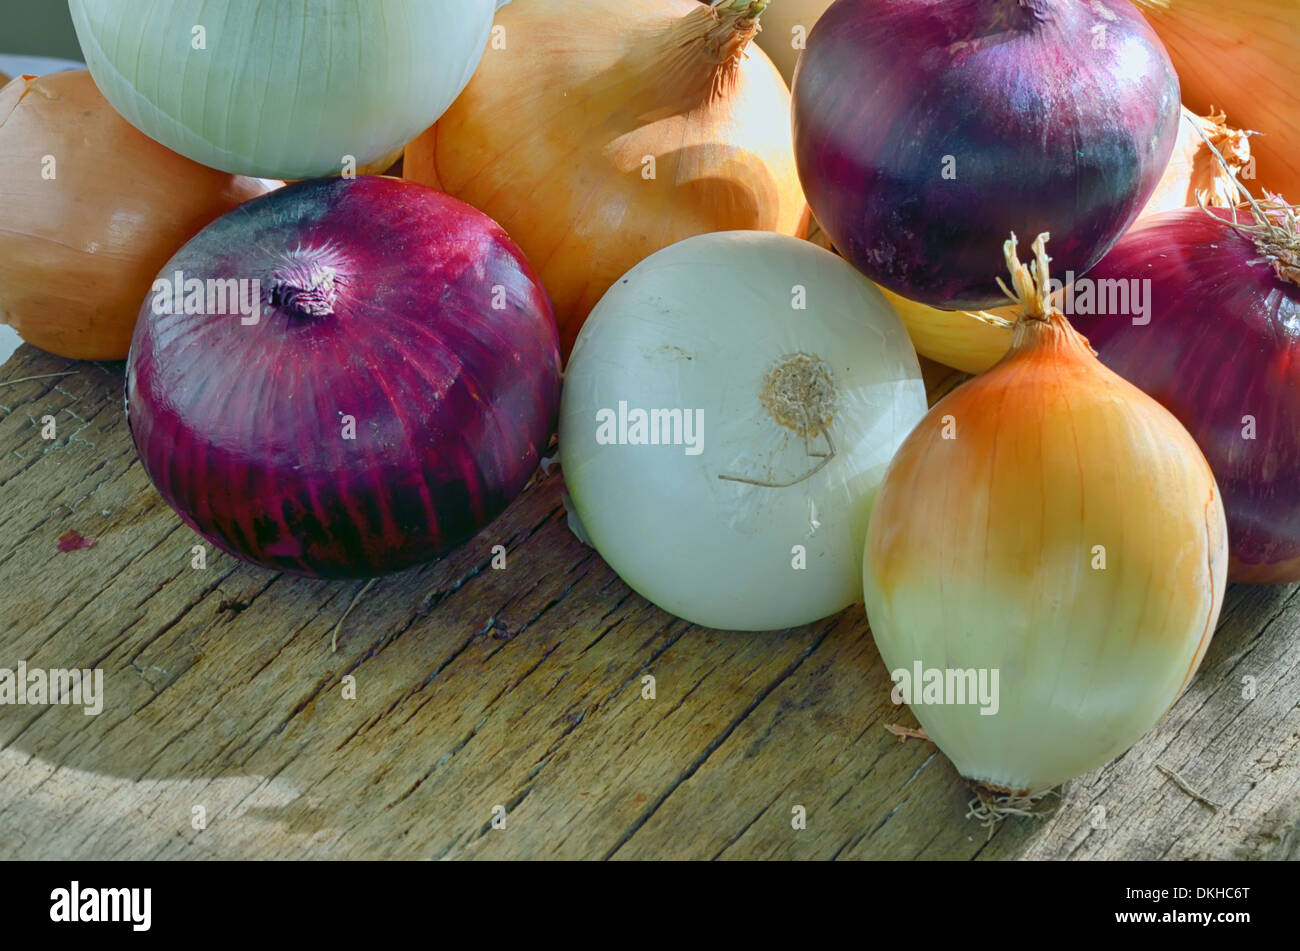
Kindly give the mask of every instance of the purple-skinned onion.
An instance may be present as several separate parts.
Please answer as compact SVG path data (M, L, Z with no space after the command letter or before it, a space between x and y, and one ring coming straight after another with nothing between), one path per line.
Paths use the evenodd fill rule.
M1300 581L1300 244L1294 216L1276 203L1256 213L1232 210L1188 208L1152 216L1135 225L1085 279L1092 295L1085 306L1082 287L1067 288L1067 311L1090 310L1069 317L1106 365L1162 403L1189 429L1209 463L1223 495L1229 531L1231 580L1258 584Z
M552 432L559 396L558 334L546 294L519 249L496 223L470 206L434 190L398 179L364 177L303 182L243 205L212 223L181 249L162 271L136 325L127 368L127 410L132 437L149 478L184 521L221 549L264 567L315 577L372 577L432 560L477 533L524 489Z
M793 97L795 145L800 177L811 208L837 249L864 274L903 297L941 308L977 310L1006 304L995 282L1004 265L997 252L1008 233L1052 233L1054 268L1082 275L1100 259L1137 216L1162 175L1175 143L1180 111L1178 78L1160 41L1126 0L839 0L817 21L796 72Z

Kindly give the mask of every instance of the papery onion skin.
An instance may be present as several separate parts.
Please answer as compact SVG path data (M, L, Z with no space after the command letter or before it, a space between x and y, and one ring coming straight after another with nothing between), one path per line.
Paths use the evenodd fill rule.
M1251 142L1258 163L1256 179L1260 190L1279 192L1292 201L1300 201L1300 112L1295 103L1300 83L1300 2L1287 0L1135 0L1138 7L1167 48L1181 81L1184 102L1201 115L1213 109L1225 110L1236 126L1262 133Z
M553 301L566 357L586 316L614 282L645 256L694 234L735 229L756 229L803 235L808 215L795 169L785 82L763 52L752 44L723 61L707 59L720 15L693 0L515 0L496 17L506 36L505 49L489 49L469 86L434 128L408 146L403 176L447 191L498 219L534 262ZM732 32L746 43L753 30L739 24ZM647 157L654 157L653 178L647 178Z
M861 552L874 493L893 450L925 411L926 397L917 361L900 321L872 285L840 259L806 241L767 232L726 232L693 237L650 256L614 285L584 326L566 373L560 424L561 466L574 508L592 545L633 589L668 612L700 625L729 630L774 630L810 623L859 601ZM631 409L700 411L703 415L701 451L690 456L681 445L600 443L597 415L624 402ZM827 428L836 451L828 458L821 431L806 444L786 413L778 420L772 380L788 372L830 381L826 393L799 405L833 407ZM805 289L806 309L797 309L798 287Z
M234 173L294 180L340 174L349 154L362 169L388 159L441 115L467 83L489 39L495 0L224 0L172 0L166 3L123 3L118 0L70 0L71 14L87 65L109 101L128 121L164 145L203 164ZM194 49L201 26L205 48Z
M268 300L259 322L247 327L238 315L157 315L146 300L127 364L128 421L144 467L159 491L188 524L227 552L254 563L295 574L334 578L376 576L433 559L479 531L522 490L551 434L559 396L558 338L546 296L516 245L486 216L449 196L394 178L358 178L303 182L241 207L204 230L169 262L159 277L258 279ZM317 309L292 303L295 285ZM348 438L345 417L354 418L354 438ZM330 279L302 281L302 272Z
M1074 316L1075 325L1085 333L1105 364L1161 402L1188 428L1207 457L1223 493L1231 539L1231 580L1260 584L1300 581L1300 285L1282 277L1254 241L1225 225L1232 211L1212 208L1213 218L1196 208L1154 216L1137 224L1089 275L1090 280L1150 280L1148 323L1135 324L1129 315ZM1248 225L1257 221L1250 211L1237 211L1237 220Z
M1087 272L1133 221L1159 180L1174 144L1179 113L1179 82L1159 40L1126 0L941 0L927 4L903 0L842 0L829 9L814 28L796 74L793 108L796 152L802 184L813 212L845 258L878 283L911 300L946 309L979 310L1004 303L994 280L1004 269L996 251L1008 232L1058 234L1053 256L1058 271ZM1105 37L1105 49L1092 48L1097 36Z
M1100 364L1084 341L1058 313L1050 322L1021 322L1011 353L988 372L963 385L934 407L903 444L889 468L872 514L864 562L865 607L877 645L889 671L912 668L999 670L999 710L982 716L978 705L911 704L918 721L964 777L1004 793L1038 794L1108 762L1136 742L1169 708L1192 677L1214 632L1225 589L1227 542L1223 508L1209 467L1186 430L1159 404ZM1105 568L1097 569L1098 546L1104 546Z
M1245 131L1228 126L1226 115L1199 116L1184 107L1179 127L1179 136L1169 163L1154 192L1138 216L1138 221L1165 212L1197 205L1198 199L1209 207L1230 207L1238 202L1237 186L1232 181L1249 173L1251 162L1250 137Z
M0 178L5 182L0 200L0 323L11 324L27 343L60 356L76 359L119 360L126 357L140 304L157 272L171 254L208 223L243 202L279 187L281 183L231 175L205 168L157 144L124 121L100 94L87 71L78 70L37 77L18 77L0 90Z

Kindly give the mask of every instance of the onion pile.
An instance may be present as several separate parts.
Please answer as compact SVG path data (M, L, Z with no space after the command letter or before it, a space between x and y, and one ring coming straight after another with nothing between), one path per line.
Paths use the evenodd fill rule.
M801 60L794 88L794 129L800 177L813 212L839 251L870 278L905 298L948 309L979 309L1003 303L994 280L1002 267L995 250L1008 232L1056 232L1058 269L1084 273L1097 262L1137 216L1161 177L1175 143L1179 113L1179 82L1159 41L1126 0L936 0L875 0L837 3L818 21Z
M1207 457L1222 490L1231 538L1231 580L1270 583L1300 581L1300 233L1292 209L1255 203L1255 210L1186 209L1152 217L1136 225L1089 275L1108 311L1073 318L1108 366L1161 402L1188 428ZM1144 303L1143 313L1108 303L1131 298L1135 289Z
M139 308L155 275L172 253L208 223L241 203L279 187L280 183L229 175L201 166L161 146L131 127L102 97L86 70L17 78L0 90L0 229L0 322L10 324L31 345L68 358L118 360L126 357Z
M804 241L771 233L733 232L691 237L638 264L604 296L583 328L566 372L560 424L561 465L584 535L632 588L670 613L704 626L733 630L768 630L810 623L861 600L861 548L874 495L893 451L926 411L926 397L915 353L897 316L870 283L837 257Z
M838 0L584 0L68 0L89 72L17 80L0 89L0 315L32 343L71 358L126 356L126 420L146 474L183 521L220 549L264 568L317 578L369 578L430 562L480 533L529 483L557 425L572 526L635 591L674 616L712 628L763 632L812 623L863 600L882 661L926 732L980 792L976 815L993 820L1127 750L1177 699L1206 653L1229 581L1300 581L1300 222L1276 190L1300 189L1300 7L1295 0L1138 0L1155 29L1129 0ZM938 402L929 412L918 352L947 366L926 365ZM1015 234L1037 234L1031 267L1019 262ZM804 241L814 211L827 248ZM402 178L368 177L403 156ZM1245 190L1257 167L1263 199Z
M559 365L556 329L544 292L518 249L492 220L455 199L397 178L325 179L293 185L242 206L203 230L168 262L141 313L127 367L127 404L130 429L145 470L163 496L189 524L220 548L257 564L297 574L331 578L375 576L431 560L479 531L525 487L550 436L558 403Z
M907 698L920 724L965 777L1007 797L1032 797L1119 756L1157 722L1189 681L1210 642L1226 589L1227 545L1224 511L1213 475L1191 436L1165 408L1101 364L1047 297L1048 261L1040 235L1032 273L1017 261L1014 236L1005 251L1023 309L1010 353L992 369L955 390L932 409L903 444L888 469L872 517L863 564L866 609L880 654L897 682L915 684ZM951 672L982 672L993 689L986 704L920 689L932 670L951 685Z
M750 46L764 4L750 0L619 0L515 0L497 16L504 48L489 50L469 86L436 127L407 147L405 177L444 189L500 221L538 269L554 305L566 354L588 313L615 280L650 253L694 234L733 229L761 229L801 235L806 228L806 209L795 168L789 120L789 93L780 75L761 51Z
M206 165L234 173L288 179L341 174L350 155L356 168L388 169L406 143L437 119L466 85L488 41L496 0L294 0L206 0L202 3L69 0L72 17L88 67L105 96L129 122L169 148Z

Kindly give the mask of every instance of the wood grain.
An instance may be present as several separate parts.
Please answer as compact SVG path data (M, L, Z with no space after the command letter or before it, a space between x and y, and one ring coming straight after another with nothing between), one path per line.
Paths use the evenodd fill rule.
M0 374L0 666L102 667L107 701L99 717L68 706L0 706L0 858L382 857L459 858L1294 858L1300 855L1300 648L1298 587L1233 588L1202 671L1162 723L1116 763L1069 784L1046 818L1009 821L989 835L965 816L969 794L947 760L927 741L895 737L886 724L916 725L907 710L895 707L861 607L799 630L751 636L702 630L668 616L635 595L567 529L559 475L542 478L481 536L439 563L378 581L346 620L337 653L329 652L330 633L361 585L295 579L247 566L208 547L206 569L190 567L196 537L158 498L136 460L123 418L121 366L70 362L23 347ZM56 540L74 528L95 546L61 553ZM1156 766L1164 767L1219 809L1200 803ZM508 549L505 570L492 568L492 545ZM45 415L56 419L57 438L40 438ZM791 827L798 806L807 810L806 829ZM355 677L355 699L344 699L344 677ZM654 676L655 699L643 698L645 676ZM506 809L504 829L491 825L496 806Z

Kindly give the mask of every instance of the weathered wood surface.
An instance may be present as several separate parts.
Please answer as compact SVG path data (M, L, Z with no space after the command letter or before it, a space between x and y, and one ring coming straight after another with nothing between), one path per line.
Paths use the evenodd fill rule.
M330 633L360 585L305 581L254 569L210 549L206 570L191 569L191 546L199 541L158 498L135 458L121 411L121 367L70 363L23 347L0 373L0 666L103 667L107 703L97 718L67 706L0 706L0 857L843 858L1108 858L1293 857L1300 853L1300 649L1300 588L1234 588L1201 673L1164 721L1119 761L1068 786L1049 818L1007 821L990 837L966 816L968 793L947 760L925 741L896 739L885 724L916 725L908 712L890 705L888 681L859 606L806 629L755 636L704 631L669 617L635 595L567 530L558 475L538 483L479 538L440 563L379 581L346 620L337 654L329 652ZM93 548L61 554L55 541L71 528L97 540ZM57 419L58 439L42 440L39 421L48 413ZM1166 767L1217 808L1192 797L1156 765ZM491 547L508 549L506 569L491 568ZM356 677L356 699L343 699L342 677ZM807 829L791 828L796 805L807 809ZM645 675L656 677L656 699L641 698ZM504 829L490 826L497 805L507 809ZM204 807L206 828L194 829L195 806ZM1256 678L1253 700L1243 697L1245 677ZM69 369L71 376L11 382Z

